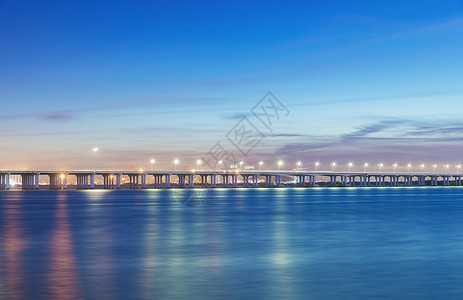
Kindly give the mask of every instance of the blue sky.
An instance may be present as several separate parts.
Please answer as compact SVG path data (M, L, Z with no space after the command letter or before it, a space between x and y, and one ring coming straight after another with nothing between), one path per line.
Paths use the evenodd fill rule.
M332 160L343 166L351 160L357 165L369 162L428 164L463 163L463 104L463 1L252 1L219 2L215 1L143 1L95 3L91 1L1 1L0 6L0 140L0 168L86 168L95 163L100 168L148 168L150 158L157 158L156 168L171 168L173 158L180 158L182 167L191 165L225 135L270 90L290 111L289 116L279 121L268 136L247 156L238 158L252 165L262 159L269 168L280 158L289 166L301 159L307 166L318 160L326 167ZM94 145L101 149L95 158L90 151Z

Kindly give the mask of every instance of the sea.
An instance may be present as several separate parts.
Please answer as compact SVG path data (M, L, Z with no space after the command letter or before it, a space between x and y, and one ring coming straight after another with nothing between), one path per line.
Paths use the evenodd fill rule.
M0 299L294 299L463 299L463 187L342 187L336 188L273 188L134 190L0 191Z

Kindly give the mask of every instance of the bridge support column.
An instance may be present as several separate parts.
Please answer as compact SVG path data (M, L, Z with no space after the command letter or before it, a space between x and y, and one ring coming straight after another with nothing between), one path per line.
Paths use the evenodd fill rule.
M206 187L206 177L205 175L201 175L201 187L204 188Z
M147 185L146 174L140 174L141 180L141 188L146 189Z
M233 176L232 174L232 186L233 188L237 188L238 186L238 176L234 174Z
M57 174L51 174L49 175L49 179L50 185L49 183L50 189L60 189L61 187L61 183L60 176Z
M116 174L116 188L119 189L121 188L121 179L122 175L120 174Z
M178 175L179 187L181 188L185 188L185 175Z
M22 189L25 190L31 190L35 189L35 178L36 178L35 174L23 174L21 175L22 179ZM9 185L9 181L7 184Z
M6 190L6 174L0 174L0 190Z
M330 176L330 185L334 186L336 183L336 176Z
M39 174L35 174L35 178L34 180L35 186L34 184L34 189L39 189Z

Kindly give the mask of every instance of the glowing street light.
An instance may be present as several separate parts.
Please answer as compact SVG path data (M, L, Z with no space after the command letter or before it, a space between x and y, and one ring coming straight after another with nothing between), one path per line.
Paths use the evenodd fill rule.
M241 171L242 166L244 163L245 162L241 161L239 163L239 170Z
M431 167L433 168L433 171L434 173L437 167L437 165L435 164Z
M333 162L331 163L332 171L333 172L336 166L336 162Z
M258 163L260 170L261 172L262 170L262 165L265 163L263 161L259 161Z
M364 172L367 172L367 169L369 165L368 163L364 163Z
M394 172L396 172L398 165L399 164L395 163L393 165Z
M302 162L300 161L299 160L296 164L297 168L300 168L302 166Z
M382 171L382 167L385 165L383 163L379 163L378 165L378 169L380 173Z
M445 165L444 166L447 173L448 171L448 170L450 166L451 165L447 164Z
M279 168L279 170L281 170L281 166L283 166L283 160L282 162L281 160L277 162L277 164Z
M316 162L315 163L315 171L317 171L320 164L318 161Z
M410 168L412 167L412 164L409 163L407 166L407 172L410 172Z
M221 165L222 167L223 161L221 160L219 160L218 163L219 170L221 170Z
M96 170L96 157L95 157L97 152L99 151L98 147L93 147L92 150L93 154L94 152L93 158L93 162L95 172Z
M423 164L420 165L421 172L423 172L425 165Z
M202 162L199 158L196 162L197 166L198 171L200 168L200 166Z
M459 170L461 167L460 163L459 165L456 165L457 175L459 172Z
M175 171L177 171L177 165L179 164L179 160L177 159L174 160Z
M155 162L155 159L151 159L150 161L151 167L151 171L153 171L153 167Z
M353 164L354 163L350 162L347 164L348 168L349 172L350 172L353 165Z

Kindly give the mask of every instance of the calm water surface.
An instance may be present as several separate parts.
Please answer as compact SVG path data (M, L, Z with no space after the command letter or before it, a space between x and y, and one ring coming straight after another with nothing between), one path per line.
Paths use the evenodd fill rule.
M0 193L0 299L392 299L463 299L463 187L427 187L421 188L228 189L218 189L207 192L207 200L202 206L186 207L177 201L197 192L187 190L99 191L8 191Z

